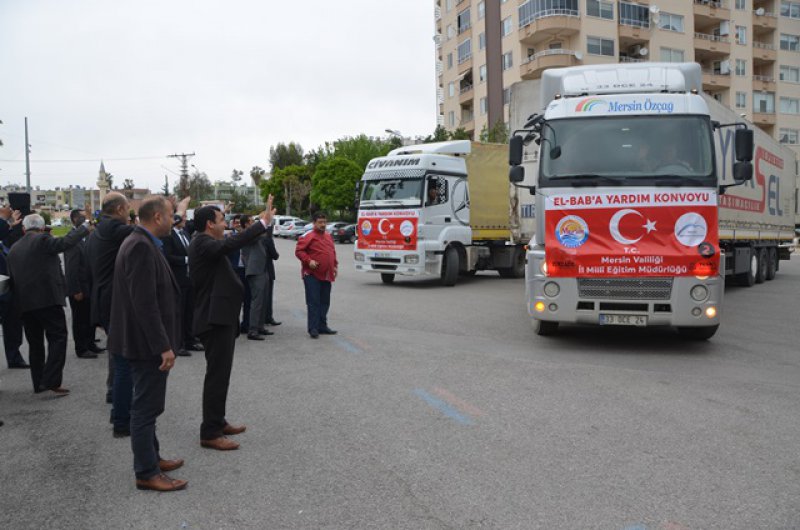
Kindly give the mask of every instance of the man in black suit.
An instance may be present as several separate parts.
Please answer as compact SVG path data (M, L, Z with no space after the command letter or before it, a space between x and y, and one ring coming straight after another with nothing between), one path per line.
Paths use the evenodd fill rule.
M250 312L250 318L247 336L248 340L264 340L264 335L272 335L273 333L265 328L266 322L267 264L266 248L262 241L265 236L260 237L252 241L241 249L241 257L245 267L246 280L249 286L251 295ZM249 226L249 220L241 226L246 230Z
M103 351L94 344L94 336L95 326L91 320L91 273L85 247L85 239L81 239L79 243L64 252L64 261L68 295L72 317L72 329L76 355L80 358L96 358L98 353ZM70 212L70 219L75 228L85 221L85 217L81 210L75 209Z
M34 392L50 391L58 396L65 396L69 391L61 386L68 338L64 309L66 294L66 284L58 254L78 244L90 231L82 223L63 238L54 238L45 232L45 221L39 214L30 214L23 219L24 236L11 249L8 256L8 266L15 293L15 303L21 315L26 337L29 344L29 355ZM49 344L45 362L45 335Z
M23 327L18 312L14 309L13 290L9 288L6 292L0 295L0 318L2 322L3 342L7 364L10 369L28 369L29 365L22 356L19 349L23 341ZM0 274L8 276L7 255L12 245L22 237L21 213L17 210L12 211L9 207L2 207L0 211Z
M245 288L242 307L241 333L247 333L249 328L250 303L251 295L245 272L245 266L242 257L242 249L236 249L228 254L233 269L239 277ZM242 232L242 225L249 226L250 222L250 216L235 214L231 221L231 231L225 235L226 238Z
M180 347L175 354L179 356L190 356L189 350L202 351L202 345L196 343L192 330L193 310L193 295L191 283L188 273L188 249L190 242L183 230L185 223L184 217L175 215L172 228L169 234L162 238L164 253L181 290L179 307L181 312L181 322L182 326Z
M194 319L194 330L204 345L207 364L203 390L203 420L200 431L201 446L219 450L237 449L240 445L225 436L244 432L245 426L233 426L226 421L226 403L236 338L239 332L239 315L244 289L242 283L232 267L228 255L232 251L243 247L263 234L271 223L274 213L271 194L266 207L259 220L242 233L224 238L225 226L224 214L215 207L208 206L195 210L195 227L197 231L192 240L189 251L189 269L196 300Z
M275 279L275 267L274 262L280 258L276 248L273 235L274 225L271 225L268 229L266 236L261 239L266 249L267 265L266 296L265 294L265 324L275 326L282 324L274 319L273 308L274 289Z
M115 264L108 344L109 353L127 359L132 376L134 393L131 409L130 431L137 488L145 490L173 491L185 488L187 481L172 479L164 473L183 466L183 460L165 460L160 457L159 443L156 434L156 419L164 411L168 373L175 363L174 351L179 344L181 327L179 310L180 288L163 253L163 242L159 239L169 234L172 224L173 207L164 197L156 196L145 200L139 209L140 224L120 247Z

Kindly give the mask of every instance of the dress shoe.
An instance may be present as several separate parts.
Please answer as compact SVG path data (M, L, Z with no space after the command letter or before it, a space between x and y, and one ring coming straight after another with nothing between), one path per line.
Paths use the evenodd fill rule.
M339 332L336 330L334 330L330 328L323 328L325 329L320 329L319 332L320 334L331 335L335 335Z
M187 345L186 349L190 351L193 351L200 352L204 351L204 348L202 344L196 342L191 344Z
M175 470L183 466L185 460L181 459L169 460L159 459L159 467L162 472L170 472Z
M236 442L224 436L209 440L201 440L201 446L204 447L222 451L231 450L235 450L239 448L239 444Z
M44 388L40 389L37 393L46 393L47 396L56 398L65 397L71 392L67 389L62 387L55 387L53 388Z
M98 354L102 353L106 351L106 348L102 348L97 346L93 344L92 344L88 347L88 351L93 353Z
M309 334L312 339L318 339L319 337L319 332L316 330L313 330L309 331Z
M113 429L113 437L116 438L120 438L129 437L131 433L129 429L122 428L124 429Z
M261 328L263 329L259 329L257 333L260 335L268 336L270 335L274 335L274 332L270 331L265 328Z
M84 359L96 359L98 354L87 351L84 352L76 352L76 356L79 358Z
M176 352L176 356L187 357L191 356L191 353L185 349L181 349Z
M247 339L250 340L256 340L261 341L265 340L264 336L260 335L256 332L251 332L247 334Z
M183 490L189 482L185 480L173 479L163 473L161 473L149 479L144 480L140 479L136 479L136 487L140 490L151 490L163 492Z
M246 429L246 425L238 425L226 424L222 431L224 435L235 435L243 433Z
M281 325L281 322L272 319L268 321L265 323L272 326L276 326Z
M9 365L9 369L29 369L30 365L24 362L19 362L21 363L14 363Z

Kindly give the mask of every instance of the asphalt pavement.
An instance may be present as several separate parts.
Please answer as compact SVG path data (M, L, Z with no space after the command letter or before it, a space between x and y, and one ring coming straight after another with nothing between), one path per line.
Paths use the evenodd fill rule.
M334 284L330 323L340 334L313 340L306 335L303 290L293 242L278 240L276 318L284 323L264 343L238 339L228 406L228 421L247 424L238 452L218 452L200 447L201 392L205 363L202 353L179 359L169 378L166 412L157 421L163 457L186 459L186 465L171 475L190 481L186 491L162 494L135 490L129 439L113 439L105 397L106 359L78 360L70 341L64 383L73 392L66 398L46 399L32 393L28 371L0 369L0 529L159 528L163 529L314 528L458 529L471 528L669 530L700 529L800 529L800 359L797 302L800 291L800 259L784 262L776 280L752 288L728 287L720 332L709 342L687 342L668 329L564 327L556 337L536 337L524 308L524 284L486 271L446 289L435 281L398 278L394 285L382 285L379 276L354 272L351 245L338 245L341 278Z

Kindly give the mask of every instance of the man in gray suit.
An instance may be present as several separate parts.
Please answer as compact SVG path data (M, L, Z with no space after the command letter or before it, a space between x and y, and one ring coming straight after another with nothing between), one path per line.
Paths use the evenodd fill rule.
M265 340L264 335L270 335L274 333L266 329L267 308L266 303L268 277L267 272L267 251L261 236L242 248L241 252L242 260L245 266L245 274L250 289L251 297L249 331L246 337L250 340ZM242 229L249 228L243 224ZM272 225L266 230L271 231Z

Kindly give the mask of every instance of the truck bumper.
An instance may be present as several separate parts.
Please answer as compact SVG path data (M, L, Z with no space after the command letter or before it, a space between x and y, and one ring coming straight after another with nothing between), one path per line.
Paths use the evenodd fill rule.
M405 251L379 252L364 250L355 250L354 255L354 263L356 271L409 276L440 276L442 255L434 252Z
M719 325L724 292L724 278L720 276L701 278L696 277L610 278L550 278L543 272L544 250L529 250L526 272L526 296L528 313L534 319L555 322L590 324L618 324L647 326L702 327Z

